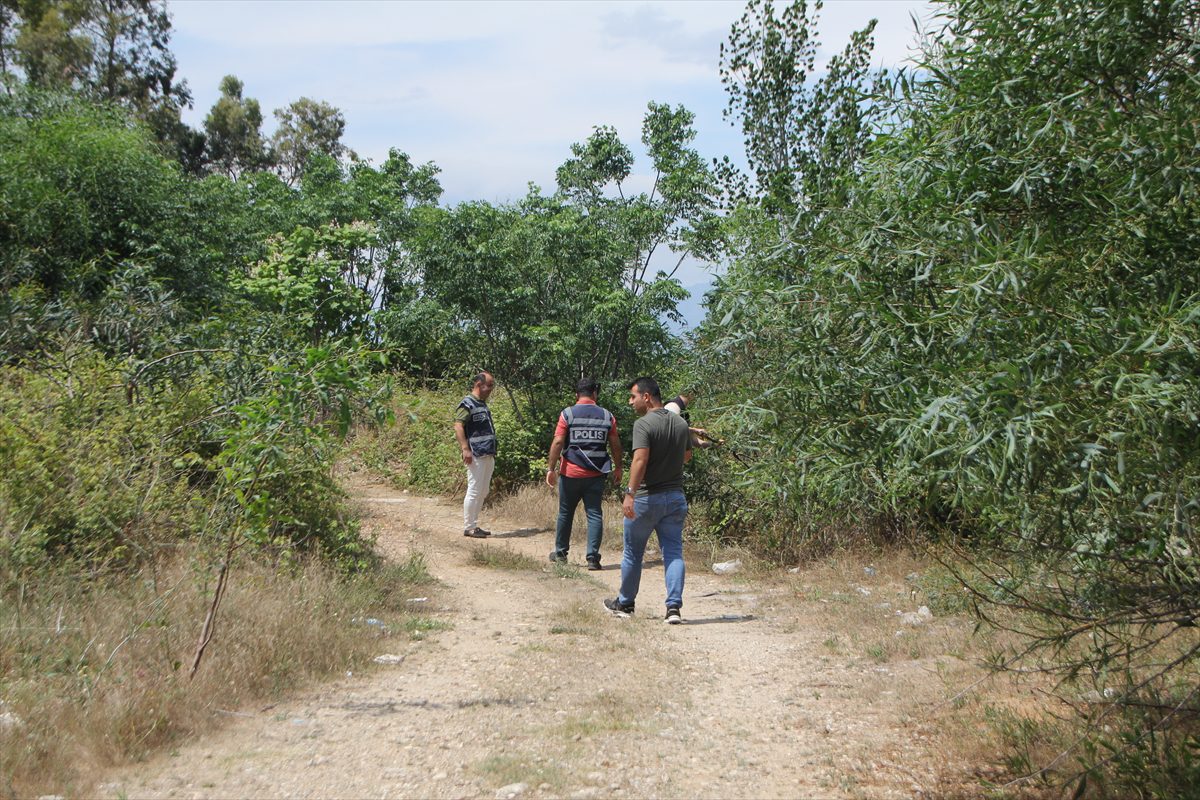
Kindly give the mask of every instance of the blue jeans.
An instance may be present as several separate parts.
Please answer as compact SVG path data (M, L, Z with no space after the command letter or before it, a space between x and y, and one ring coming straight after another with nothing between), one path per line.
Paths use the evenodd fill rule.
M587 560L598 560L603 531L602 524L602 502L606 475L584 478L571 478L560 475L558 483L559 508L556 527L555 552L564 558L568 555L575 511L580 501L583 502L587 518Z
M621 582L618 600L621 604L633 604L639 591L644 554L651 532L656 530L663 557L667 607L681 607L685 576L682 548L682 533L688 506L683 490L673 490L635 498L634 503L635 518L624 520L624 549L621 568Z

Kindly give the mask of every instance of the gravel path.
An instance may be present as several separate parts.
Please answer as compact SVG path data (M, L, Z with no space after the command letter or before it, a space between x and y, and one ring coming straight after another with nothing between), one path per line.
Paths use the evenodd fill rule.
M522 520L499 520L485 544L460 535L460 506L368 483L354 487L368 525L386 555L401 558L420 550L440 582L433 614L452 627L392 652L404 659L366 674L348 675L263 710L247 709L219 731L112 777L99 791L109 797L634 798L756 798L929 797L951 768L936 752L931 726L920 721L919 708L946 695L927 658L887 663L830 654L829 631L838 627L837 609L795 590L799 575L759 584L688 567L683 626L662 623L662 563L649 561L635 618L624 621L602 613L601 599L614 593L620 577L614 554L605 570L562 577L549 568L505 570L471 564L472 547L509 548L545 562L554 534Z

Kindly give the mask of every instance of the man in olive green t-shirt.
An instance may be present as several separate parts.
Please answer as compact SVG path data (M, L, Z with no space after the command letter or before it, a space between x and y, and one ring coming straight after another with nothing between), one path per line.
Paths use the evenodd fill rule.
M684 419L663 407L659 386L653 378L641 377L629 384L629 403L639 416L633 428L633 455L623 508L625 519L621 585L618 597L604 600L605 607L615 615L627 617L633 613L640 582L644 553L650 534L656 531L663 558L667 596L665 621L669 624L680 624L685 572L682 550L682 532L688 508L683 489L683 467L691 456L690 432Z

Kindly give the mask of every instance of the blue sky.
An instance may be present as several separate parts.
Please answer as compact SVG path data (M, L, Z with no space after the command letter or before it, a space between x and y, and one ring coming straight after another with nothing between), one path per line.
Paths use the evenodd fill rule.
M416 161L437 163L447 205L475 199L501 202L523 196L530 181L552 190L555 168L570 155L570 143L584 141L596 125L612 125L640 157L640 122L649 101L684 105L696 115L697 148L703 156L741 158L741 135L722 118L726 98L718 77L719 46L744 10L744 3L720 0L657 2L457 2L169 0L173 21L172 49L196 101L184 119L199 126L218 96L221 77L234 73L263 108L267 133L275 127L271 112L305 95L340 108L347 122L344 144L379 164L391 146L406 152ZM828 0L820 18L824 57L843 48L850 32L877 18L875 64L892 68L905 62L916 39L912 18L930 19L931 4L909 0ZM689 263L679 276L686 286L701 288L711 280L702 265ZM648 160L642 157L629 181L635 190L649 187Z

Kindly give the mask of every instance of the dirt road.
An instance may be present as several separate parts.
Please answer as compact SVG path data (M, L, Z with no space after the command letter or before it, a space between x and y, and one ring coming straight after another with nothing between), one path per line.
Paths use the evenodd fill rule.
M608 534L603 572L553 570L546 560L553 537L544 520L493 519L496 535L482 543L460 535L460 506L365 483L355 488L367 526L390 557L421 551L441 585L429 610L441 628L420 641L391 645L403 661L334 681L264 710L244 709L220 731L113 777L100 791L112 797L325 797L732 798L921 797L945 795L946 777L965 772L939 745L936 726L921 710L945 698L948 686L936 675L949 657L930 648L936 628L964 623L937 619L920 630L902 630L894 615L912 595L901 580L855 566L860 581L836 588L806 585L803 573L756 580L713 574L699 563L689 564L682 626L664 625L662 565L650 557L635 618L624 621L603 613L601 599L614 594L619 580L619 536ZM537 568L499 569L471 557L473 548L516 551L537 560ZM571 561L583 563L579 540ZM906 649L889 643L913 636Z

